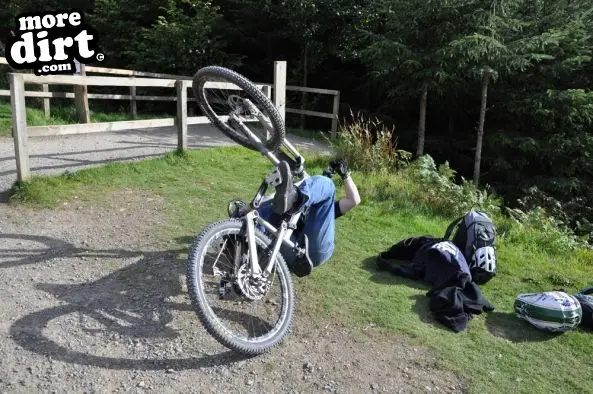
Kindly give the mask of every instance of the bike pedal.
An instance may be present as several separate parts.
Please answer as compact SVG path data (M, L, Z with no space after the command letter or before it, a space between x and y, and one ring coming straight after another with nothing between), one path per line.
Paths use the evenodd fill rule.
M308 276L312 272L314 265L310 258L308 251L309 244L308 243L308 238L305 234L304 239L304 248L300 251L297 252L297 259L291 265L291 270L296 276L301 277Z

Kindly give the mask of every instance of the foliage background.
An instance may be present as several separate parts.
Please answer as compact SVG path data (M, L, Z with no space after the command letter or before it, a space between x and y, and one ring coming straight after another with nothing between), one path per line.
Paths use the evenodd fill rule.
M427 93L423 152L457 170L452 179L472 178L477 147L481 147L480 184L490 184L510 207L527 210L539 205L582 235L593 231L593 163L593 137L590 129L593 121L593 65L591 61L592 3L582 0L281 0L9 0L0 11L0 41L4 41L14 27L14 18L19 12L53 10L75 7L84 10L90 23L101 33L100 44L106 56L105 66L190 75L202 66L218 64L236 69L253 80L265 82L273 79L273 60L287 60L289 68L289 83L341 90L342 107L341 122L348 123L359 114L377 120L393 131L393 141L401 149L416 153L422 92ZM329 108L332 103L314 95L308 95L306 109ZM161 113L173 110L169 104L149 103L145 109ZM308 118L304 127L310 129L327 128L327 121ZM483 143L475 143L481 114L485 120ZM302 105L299 95L288 96L290 107ZM118 104L104 102L99 110L119 110ZM289 116L288 122L297 126L300 118ZM486 76L489 82L487 98L483 96Z

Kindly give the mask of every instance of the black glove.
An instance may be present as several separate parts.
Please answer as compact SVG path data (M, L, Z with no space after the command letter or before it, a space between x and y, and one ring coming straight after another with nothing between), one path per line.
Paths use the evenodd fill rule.
M334 173L332 169L330 168L328 168L323 171L323 175L331 179Z
M341 160L334 160L330 162L330 167L332 170L332 172L337 173L344 180L348 178L350 176L350 172L347 165L346 161L343 159Z

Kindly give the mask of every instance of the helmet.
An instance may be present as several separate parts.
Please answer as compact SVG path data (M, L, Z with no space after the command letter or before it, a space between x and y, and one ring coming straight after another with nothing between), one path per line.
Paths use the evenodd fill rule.
M471 264L470 268L479 268L489 273L495 273L496 269L496 261L494 248L490 246L486 246L477 249L474 253Z
M556 332L565 332L574 329L581 323L583 315L582 308L577 298L562 291L550 291L548 292L531 293L519 294L516 298L514 304L514 310L517 317L527 321L538 329Z

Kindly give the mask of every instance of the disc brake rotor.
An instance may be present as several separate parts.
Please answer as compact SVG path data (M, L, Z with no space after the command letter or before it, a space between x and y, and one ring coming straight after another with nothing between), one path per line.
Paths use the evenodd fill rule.
M249 263L245 263L238 269L236 281L244 296L251 300L259 300L265 296L271 282L258 274L253 275L251 272Z

